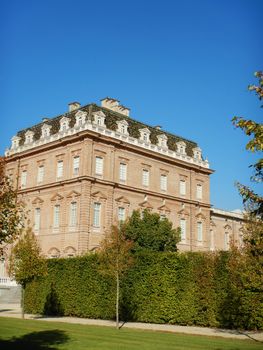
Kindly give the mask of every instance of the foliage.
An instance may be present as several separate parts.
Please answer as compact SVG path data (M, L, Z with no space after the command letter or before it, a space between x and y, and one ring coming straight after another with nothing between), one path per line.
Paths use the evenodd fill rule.
M3 243L7 244L13 242L20 234L23 227L23 214L22 207L17 201L17 191L14 189L10 180L5 174L5 159L2 157L0 157L0 255L3 251Z
M172 223L166 218L161 221L160 215L156 213L152 213L145 209L141 216L139 211L134 211L128 221L124 224L125 228L125 233L126 237L134 242L134 246L133 251L145 250L158 251L163 251L172 252L177 251L177 244L180 240L180 229L172 229Z
M9 275L13 277L16 281L16 282L22 286L21 308L22 310L22 318L24 318L24 293L26 285L38 277L45 276L47 273L46 265L46 261L41 254L41 250L39 246L35 236L32 231L30 227L28 227L24 234L19 237L19 239L13 247L12 246L9 264Z
M12 249L11 252L9 267L9 274L15 278L16 282L25 287L27 283L28 283L37 277L45 275L47 273L46 266L46 260L42 257L40 248L37 241L35 236L29 227L25 232L19 239Z
M252 152L261 152L263 149L263 125L254 121L250 119L244 119L243 117L239 117L235 116L232 120L233 124L238 128L244 131L246 135L250 137L250 139L246 146L246 149ZM252 189L247 186L238 183L237 185L240 193L243 199L243 202L246 206L249 212L263 219L263 197L255 193ZM252 165L254 171L254 175L250 178L253 182L261 183L263 179L263 160L261 157L256 163ZM263 73L260 71L255 73L255 75L258 79L258 85L249 85L248 89L251 91L255 91L256 94L260 100L263 98Z
M62 315L83 317L109 319L114 319L115 315L114 301L115 291L113 278L100 272L101 267L99 259L97 254L91 254L86 256L67 259L52 259L47 261L48 265L48 275L44 278L34 280L26 286L25 301L25 307L27 312L32 313L38 313L52 315Z
M262 292L251 290L247 272L244 276L240 271L251 271L253 265L247 266L242 254L238 257L230 252L208 253L181 253L142 251L134 255L134 264L125 272L120 288L121 292L120 307L122 319L141 322L177 324L181 325L214 326L246 329L263 329ZM116 280L108 274L101 273L101 261L98 254L87 255L89 256L67 259L56 259L48 261L48 276L32 281L26 288L26 308L29 313L44 313L83 317L109 319L115 319L114 301L116 296L115 289Z
M133 260L131 253L133 242L126 239L125 232L125 226L121 224L118 226L112 226L110 233L106 236L101 245L99 257L101 265L101 269L102 273L108 274L116 280L116 328L119 329L119 307L120 285L120 281L124 273L132 266Z

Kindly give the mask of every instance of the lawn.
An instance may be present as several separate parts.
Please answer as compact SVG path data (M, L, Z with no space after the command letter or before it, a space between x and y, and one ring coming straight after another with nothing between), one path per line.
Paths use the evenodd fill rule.
M134 349L147 350L167 350L171 349L176 350L207 350L251 350L262 349L262 343L248 340L239 340L200 336L147 331L126 329L117 330L110 327L87 326L83 325L49 322L33 320L25 320L0 317L0 349L7 350L11 349L28 350L68 349L77 350L99 349L114 350L130 350Z

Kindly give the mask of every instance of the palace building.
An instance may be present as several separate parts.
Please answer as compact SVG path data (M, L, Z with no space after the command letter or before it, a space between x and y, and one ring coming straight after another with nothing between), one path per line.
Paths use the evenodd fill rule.
M209 167L208 161L203 159L200 147L194 142L162 130L160 126L152 127L129 117L130 110L115 99L107 97L101 100L101 105L93 104L82 106L77 102L70 103L68 112L51 119L45 118L38 124L18 132L12 139L12 146L6 151L7 161L7 173L19 190L19 200L24 203L30 223L43 251L47 257L64 257L78 255L96 249L111 225L125 219L136 209L142 210L146 208L160 214L161 218L168 218L175 227L181 227L181 240L178 246L180 250L202 251L228 249L230 240L242 245L242 215L211 208L209 178L213 171Z

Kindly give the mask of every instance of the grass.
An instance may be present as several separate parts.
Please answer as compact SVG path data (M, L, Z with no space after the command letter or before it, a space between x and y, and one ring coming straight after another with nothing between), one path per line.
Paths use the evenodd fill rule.
M249 340L243 340L227 339L216 337L199 336L148 331L125 329L117 330L110 327L94 326L90 326L74 324L60 323L0 317L0 349L7 350L11 349L28 350L68 349L77 350L102 349L111 350L131 350L135 349L146 350L150 350L154 349L161 350L207 350L251 350L262 349L262 343Z

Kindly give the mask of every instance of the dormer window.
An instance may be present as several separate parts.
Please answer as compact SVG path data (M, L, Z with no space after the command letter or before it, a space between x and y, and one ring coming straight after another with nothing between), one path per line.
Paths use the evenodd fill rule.
M158 146L162 147L163 148L167 148L167 136L164 134L159 135L157 136L158 140Z
M14 149L18 147L19 147L19 142L21 138L17 136L13 136L11 140L12 140L12 144L11 148Z
M76 120L76 124L75 124L76 126L80 126L84 124L85 124L87 113L82 111L78 111L75 115Z
M186 152L186 146L185 142L181 141L179 142L177 142L177 152L181 154L185 154Z
M29 144L29 143L33 142L33 138L34 132L29 130L29 132L28 130L25 134L25 144Z
M60 118L60 130L58 131L62 132L66 132L69 128L69 118L65 117L64 116L61 120Z
M140 140L146 143L150 143L150 138L149 138L151 133L149 129L147 128L143 128L145 129L141 129L139 130L140 134Z
M45 138L50 136L50 132L51 126L46 124L45 123L42 127L41 132L42 130L42 133L41 138Z
M125 120L121 120L123 121L118 121L117 123L118 127L118 131L122 134L126 134L127 136L128 132L128 122Z
M94 119L94 123L98 125L98 126L102 126L105 127L105 117L106 117L104 113L102 111L98 111L98 112L93 113Z
M202 152L200 148L198 147L197 147L193 149L194 159L196 159L201 160L201 156Z

